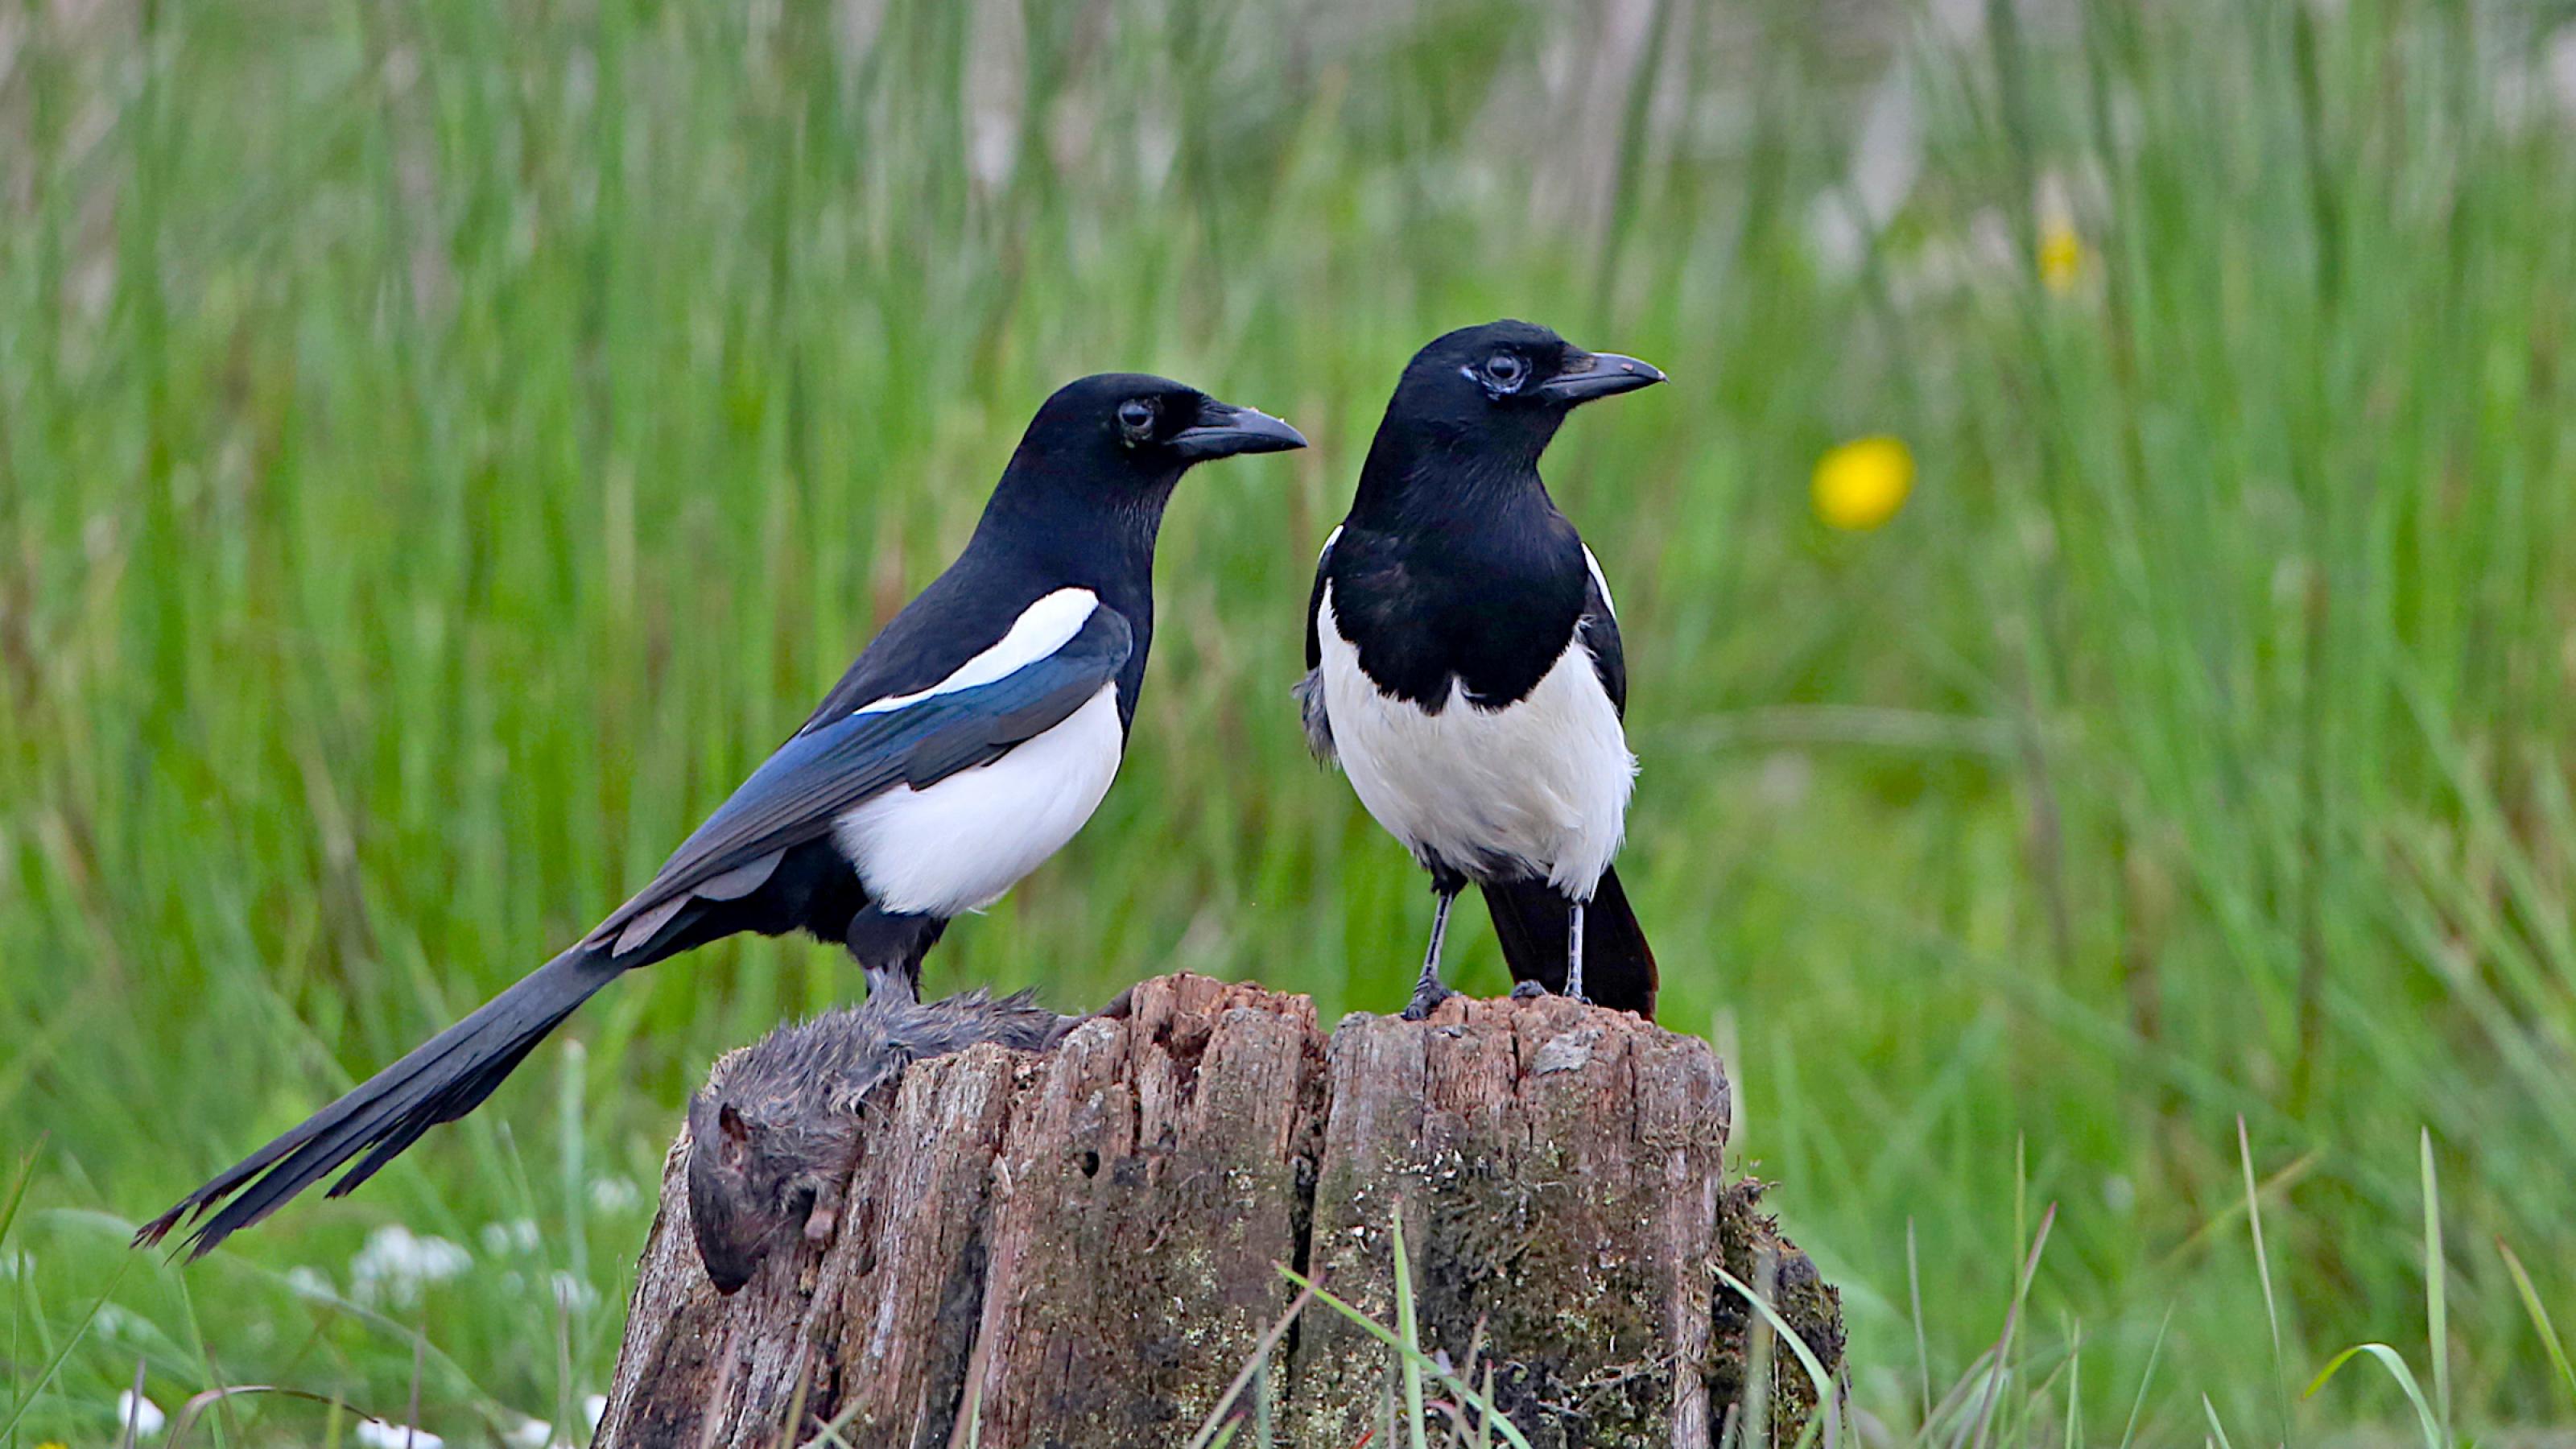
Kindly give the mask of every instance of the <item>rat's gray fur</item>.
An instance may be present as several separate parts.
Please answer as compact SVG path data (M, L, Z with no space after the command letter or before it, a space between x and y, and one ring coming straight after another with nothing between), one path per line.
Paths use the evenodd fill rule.
M908 1063L989 1041L1024 1051L1052 1046L1077 1020L1040 1007L1028 991L996 1000L980 987L925 1005L914 1000L907 985L875 981L875 989L866 1003L779 1028L758 1042L721 1058L688 1109L691 1143L687 1174L693 1224L702 1260L719 1291L730 1295L748 1281L777 1243L799 1229L809 1242L827 1243L837 1225L842 1195L856 1162L862 1103L876 1087L897 1077Z

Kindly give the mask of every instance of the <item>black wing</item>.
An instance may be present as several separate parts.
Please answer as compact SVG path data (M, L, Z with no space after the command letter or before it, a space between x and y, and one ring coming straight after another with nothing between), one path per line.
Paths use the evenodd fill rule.
M839 815L869 797L901 784L921 789L959 771L991 762L1067 718L1118 677L1132 650L1133 632L1123 615L1103 605L1056 652L989 683L925 696L899 707L818 719L772 754L669 858L646 888L602 922L585 944L620 938L620 951L651 937L664 919L696 895L729 900L763 884L784 849L825 836Z
M1588 574L1584 607L1578 623L1578 634L1592 656L1596 675L1623 721L1627 689L1623 642L1608 589L1598 564L1587 547L1583 550Z

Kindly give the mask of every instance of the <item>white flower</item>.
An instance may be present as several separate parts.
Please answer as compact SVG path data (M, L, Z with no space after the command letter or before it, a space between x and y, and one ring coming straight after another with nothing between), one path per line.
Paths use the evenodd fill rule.
M117 1421L120 1428L131 1423L138 1437L155 1437L162 1431L166 1423L165 1413L148 1398L140 1398L130 1390L120 1392L116 1405Z
M352 1441L369 1449L442 1449L443 1441L440 1436L416 1428L396 1425L381 1420L365 1419L357 1424L352 1433Z
M504 1222L498 1221L486 1224L481 1230L480 1238L488 1254L502 1256L515 1252L533 1252L540 1244L540 1233L537 1225L532 1219L520 1218Z
M351 1262L352 1296L364 1303L388 1302L401 1309L418 1305L423 1285L454 1279L472 1265L471 1255L459 1245L436 1236L417 1237L398 1224L375 1229Z
M523 1419L503 1436L514 1449L545 1449L554 1442L554 1430L549 1422L530 1417Z
M293 1292L304 1298L332 1299L337 1296L335 1287L327 1274L308 1265L299 1265L286 1272L286 1283Z
M594 1394L586 1397L583 1402L583 1411L590 1427L595 1430L603 1418L608 1402L606 1396Z
M99 1306L93 1317L94 1330L105 1338L132 1340L147 1333L150 1327L141 1316L121 1305L107 1302Z
M596 1305L600 1296L597 1289L569 1272L558 1271L551 1275L551 1281L557 1304L566 1309L585 1310Z
M601 1176L593 1179L589 1185L589 1196L593 1211L605 1214L615 1214L630 1211L641 1202L641 1192L631 1179L621 1176Z

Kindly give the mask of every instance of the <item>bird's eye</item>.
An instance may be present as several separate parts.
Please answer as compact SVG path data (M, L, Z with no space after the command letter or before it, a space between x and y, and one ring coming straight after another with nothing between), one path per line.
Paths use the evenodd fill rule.
M1497 352L1486 361L1484 368L1487 377L1499 389L1507 392L1517 388L1525 376L1526 365L1518 355L1510 352Z
M1150 434L1156 415L1156 408L1149 399L1130 399L1119 407L1117 416L1122 431L1130 442L1140 441Z

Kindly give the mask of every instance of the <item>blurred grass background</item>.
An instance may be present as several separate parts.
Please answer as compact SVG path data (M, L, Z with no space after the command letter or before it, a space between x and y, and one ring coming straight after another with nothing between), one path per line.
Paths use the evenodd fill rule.
M284 1382L400 1414L423 1335L422 1422L460 1444L578 1411L605 1379L660 1157L685 1093L717 1050L859 990L830 949L764 941L713 948L609 992L489 1106L341 1205L307 1201L188 1273L123 1250L125 1228L531 967L619 900L806 710L869 632L951 556L1034 402L1080 372L1148 367L1291 417L1314 449L1195 474L1165 529L1158 645L1124 778L1079 841L936 956L930 986L1037 983L1066 1007L1180 966L1312 992L1328 1015L1400 1003L1430 907L1420 876L1303 751L1289 702L1310 570L1402 360L1437 330L1510 313L1661 363L1674 384L1580 417L1547 468L1619 590L1644 772L1623 867L1667 967L1667 1023L1715 1036L1740 1080L1739 1150L1848 1303L1860 1409L1908 1443L1930 1391L1977 1378L2045 1205L2059 1208L1999 1394L2016 1441L2053 1442L2069 1396L2104 1441L2139 1400L2141 1441L2298 1439L2413 1419L2383 1380L2296 1394L2335 1348L2379 1337L2429 1369L2417 1133L2442 1172L2449 1387L2460 1424L2494 1437L2571 1414L2496 1250L2510 1244L2563 1320L2576 1315L2576 941L2570 692L2576 645L2576 32L2565 4L1883 4L753 0L753 4L8 0L0 8L0 1144L33 1178L0 1256L15 1441L105 1442L138 1358L165 1406L215 1382ZM1830 444L1889 433L1921 470L1909 506L1871 533L1820 524L1807 480ZM308 1442L320 1410L228 1403L230 1442ZM1479 911L1452 942L1467 986L1506 984ZM2244 1211L2251 1163L2280 1313L2278 1357ZM474 1260L379 1236L397 1222Z

